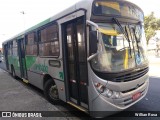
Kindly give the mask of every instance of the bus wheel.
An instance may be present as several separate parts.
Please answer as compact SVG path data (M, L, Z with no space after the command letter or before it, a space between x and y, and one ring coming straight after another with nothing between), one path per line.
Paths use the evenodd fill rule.
M17 78L16 77L15 71L13 65L11 68L11 74L13 78Z
M56 85L52 79L50 79L45 83L44 88L44 94L47 100L52 103L55 104L59 102L59 98L57 86Z

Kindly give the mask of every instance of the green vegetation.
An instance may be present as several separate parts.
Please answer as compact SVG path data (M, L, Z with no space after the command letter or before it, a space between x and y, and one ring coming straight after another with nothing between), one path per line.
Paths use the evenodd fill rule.
M146 36L147 43L147 45L151 37L152 39L153 35L154 37L156 33L155 31L160 29L160 19L158 19L154 16L154 12L153 11L150 15L146 16L145 17L144 24Z

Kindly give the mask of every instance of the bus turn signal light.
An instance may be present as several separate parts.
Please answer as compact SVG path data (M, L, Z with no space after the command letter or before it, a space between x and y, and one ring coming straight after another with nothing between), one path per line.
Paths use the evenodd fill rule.
M100 83L95 83L95 86L97 90L99 93L103 93L104 92L105 86L104 86Z

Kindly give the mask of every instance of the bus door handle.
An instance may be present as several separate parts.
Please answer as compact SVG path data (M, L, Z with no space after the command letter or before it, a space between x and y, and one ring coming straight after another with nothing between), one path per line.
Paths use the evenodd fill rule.
M70 80L70 82L75 83L77 83L76 80Z
M87 86L87 83L82 81L81 80L80 84L86 86Z

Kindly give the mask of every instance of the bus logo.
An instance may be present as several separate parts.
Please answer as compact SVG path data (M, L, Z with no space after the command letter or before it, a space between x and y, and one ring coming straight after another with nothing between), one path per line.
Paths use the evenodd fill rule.
M41 71L47 73L48 73L48 66L43 65L39 64L35 64L34 67L35 70Z

